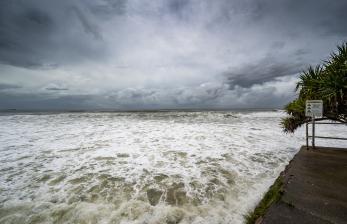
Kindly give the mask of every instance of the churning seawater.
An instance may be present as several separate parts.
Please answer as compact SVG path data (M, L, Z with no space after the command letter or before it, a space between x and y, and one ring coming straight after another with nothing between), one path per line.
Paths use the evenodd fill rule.
M161 112L113 113L70 113L48 114L3 114L0 119L0 223L148 223L242 223L244 214L253 208L262 195L299 148L305 142L303 129L299 129L295 135L287 135L282 132L279 123L285 113L271 111L267 112ZM331 133L332 127L321 128L322 134ZM347 132L335 131L336 136ZM329 145L337 145L341 143L330 142Z

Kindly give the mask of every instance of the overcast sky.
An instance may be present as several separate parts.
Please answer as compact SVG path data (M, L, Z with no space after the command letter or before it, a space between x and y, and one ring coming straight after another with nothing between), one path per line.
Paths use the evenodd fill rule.
M337 45L347 40L347 0L169 0L0 0L0 109L16 108L22 109L149 109L207 108L280 108L295 97L294 87L299 73L310 65L314 65L325 60Z

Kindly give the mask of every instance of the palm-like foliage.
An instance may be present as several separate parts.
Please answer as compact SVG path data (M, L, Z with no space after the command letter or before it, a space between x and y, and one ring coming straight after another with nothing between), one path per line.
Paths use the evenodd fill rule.
M324 103L324 119L336 120L342 122L347 122L347 43L345 43L338 47L338 51L331 54L329 59L323 65L319 65L315 67L309 67L307 71L303 71L299 78L299 82L297 83L296 90L299 94L297 99L288 104L285 109L289 116L281 121L285 132L293 132L300 126L310 119L305 117L305 101L307 100L322 99Z

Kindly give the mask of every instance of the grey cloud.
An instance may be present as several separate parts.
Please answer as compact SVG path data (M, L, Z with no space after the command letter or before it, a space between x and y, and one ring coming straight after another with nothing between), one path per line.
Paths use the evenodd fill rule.
M0 83L0 92L1 90L16 89L21 88L21 86L17 85L10 84Z
M65 91L70 89L67 88L61 88L53 87L49 87L44 89L47 89L45 90L54 91Z

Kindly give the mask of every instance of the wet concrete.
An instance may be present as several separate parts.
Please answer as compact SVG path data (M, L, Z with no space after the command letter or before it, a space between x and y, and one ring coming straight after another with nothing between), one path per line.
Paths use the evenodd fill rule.
M338 224L347 223L347 149L338 149L334 148L318 147L314 150L306 150L306 147L302 147L297 155L293 159L287 167L283 174L284 180L283 195L280 200L269 208L262 220L258 220L258 223L267 224L312 224L330 224L328 223Z

